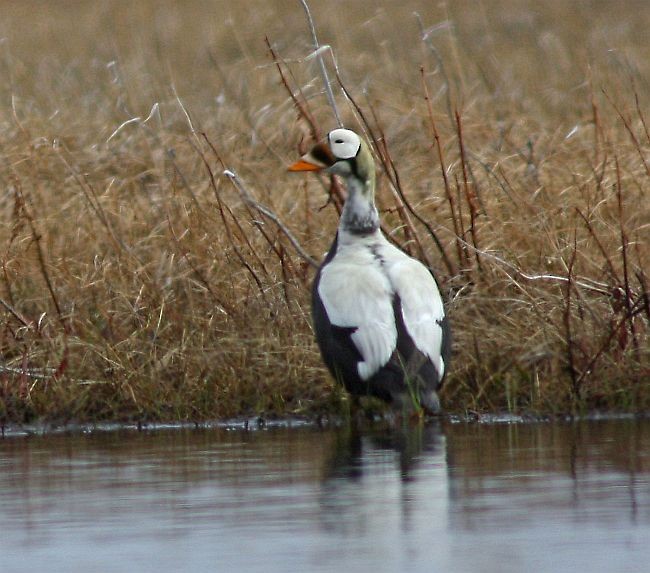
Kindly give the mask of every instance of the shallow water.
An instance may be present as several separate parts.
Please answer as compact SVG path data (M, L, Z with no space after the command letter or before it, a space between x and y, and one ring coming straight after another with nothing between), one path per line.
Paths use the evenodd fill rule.
M70 572L287 571L512 572L535 571L645 572L650 561L650 421L620 420L568 424L443 424L405 431L288 429L243 432L220 429L141 432L99 432L88 434L0 438L0 572L9 573L27 571Z

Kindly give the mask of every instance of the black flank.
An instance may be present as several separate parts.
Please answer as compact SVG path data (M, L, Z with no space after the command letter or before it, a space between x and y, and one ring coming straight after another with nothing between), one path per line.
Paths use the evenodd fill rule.
M416 349L415 345L404 323L400 297L396 293L393 298L393 310L397 332L397 350L404 360L408 360Z
M312 317L316 336L323 360L333 376L339 383L343 383L352 394L365 394L363 384L358 374L357 365L363 358L350 337L356 331L356 327L341 327L331 324L326 310L318 293L318 288L323 268L333 259L336 254L338 246L338 233L329 251L315 278L312 288Z
M449 369L451 360L452 338L451 330L448 318L445 314L442 320L438 320L436 324L439 324L442 330L442 336L441 355L443 359L445 367L445 374ZM444 378L444 374L439 383L442 384Z

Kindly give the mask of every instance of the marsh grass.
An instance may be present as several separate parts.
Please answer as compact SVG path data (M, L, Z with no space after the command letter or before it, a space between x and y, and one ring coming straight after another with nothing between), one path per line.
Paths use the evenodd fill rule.
M315 265L330 246L343 194L336 182L292 176L284 171L298 153L335 124L315 63L304 61L312 44L299 2L252 3L246 8L199 0L182 3L60 3L7 3L2 31L0 105L0 420L195 420L242 415L336 414L347 410L345 394L333 386L321 362L310 327L309 288ZM448 300L454 335L453 365L441 399L446 410L572 412L594 409L643 410L650 406L649 290L650 248L650 139L647 114L650 45L645 34L648 16L623 2L526 4L507 0L494 3L463 2L431 7L429 3L312 3L321 41L333 45L342 78L332 78L345 124L364 131L375 147L380 174L378 200L390 239L432 267Z

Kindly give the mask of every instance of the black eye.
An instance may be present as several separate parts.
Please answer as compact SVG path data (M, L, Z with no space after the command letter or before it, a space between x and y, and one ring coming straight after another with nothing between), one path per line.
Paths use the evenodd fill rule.
M337 139L336 141L335 139L335 143L340 144L344 143L345 142L341 139Z

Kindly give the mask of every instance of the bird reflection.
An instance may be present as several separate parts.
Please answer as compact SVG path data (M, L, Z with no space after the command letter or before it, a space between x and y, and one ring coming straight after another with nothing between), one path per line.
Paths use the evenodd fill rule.
M432 513L439 513L444 522L447 503L447 480L444 437L439 422L399 428L372 427L368 428L348 427L340 428L333 442L330 455L324 470L321 486L320 500L322 525L327 530L338 533L354 533L364 535L378 531L408 531L412 525L411 515L415 509L429 508Z
M375 459L379 456L384 458L396 456L396 464L402 480L407 481L411 478L411 472L423 458L444 454L444 439L440 425L436 420L425 424L420 424L404 427L380 427L360 428L356 426L349 426L340 429L336 436L329 461L326 465L325 480L339 478L359 479L364 473L364 456Z

